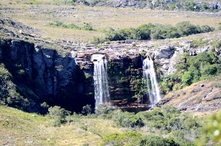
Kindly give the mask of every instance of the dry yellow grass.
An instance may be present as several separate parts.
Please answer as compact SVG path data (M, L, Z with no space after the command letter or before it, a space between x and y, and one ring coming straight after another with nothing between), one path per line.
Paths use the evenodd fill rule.
M184 12L174 11L152 10L137 9L127 8L120 8L94 7L76 6L68 5L64 5L63 1L55 0L27 0L29 1L21 0L13 1L3 0L0 2L2 10L0 10L1 15L12 18L13 19L22 22L27 25L37 28L43 33L43 37L55 39L74 40L82 41L86 42L94 37L104 37L103 29L104 30L110 27L115 29L122 28L136 27L142 24L151 23L168 24L175 25L180 22L184 21L188 21L196 25L207 25L212 26L217 28L221 22L221 18L217 15L212 13L198 12ZM77 25L82 26L84 22L90 23L96 31L86 31L70 29L51 27L44 25L54 21L60 21L66 24L73 23ZM32 2L34 4L29 4Z

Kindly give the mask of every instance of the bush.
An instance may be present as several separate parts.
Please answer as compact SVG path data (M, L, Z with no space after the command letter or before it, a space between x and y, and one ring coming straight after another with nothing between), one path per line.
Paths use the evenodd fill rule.
M88 104L84 106L83 105L82 112L80 112L84 115L91 114L92 113L92 109L90 104L89 106Z
M59 126L63 123L66 122L66 116L70 114L70 112L58 106L53 106L55 107L51 107L47 110L49 111L48 116L49 118L53 119L53 125L55 126Z
M100 115L104 114L108 114L110 110L111 112L112 109L110 107L104 104L100 104L100 106L99 104L96 110L95 109L95 114L99 116Z
M116 110L111 113L113 115L112 118L115 123L120 126L125 127L131 128L132 126L132 128L135 127L142 127L144 124L141 118L133 113L125 112L120 111L122 110Z
M200 39L194 40L191 42L190 47L197 48L195 47L200 47L204 45L206 45L204 44L208 42L206 41L204 41L201 37Z
M180 22L174 27L170 25L164 25L158 24L154 25L150 23L141 25L136 28L132 28L115 30L112 28L110 28L106 31L105 36L106 36L105 39L111 41L122 40L131 39L144 40L157 39L176 38L193 34L207 32L213 31L215 29L206 25L201 27L193 25L188 22Z
M144 138L143 138L140 145L145 146L179 146L179 144L175 143L173 140L164 138L159 136L148 136Z
M68 24L63 24L63 22L57 21L53 22L55 23L48 23L47 26L61 27L64 28L74 29L83 30L94 31L94 30L91 24L84 22L82 27L76 25L72 23Z
M105 135L102 141L102 144L101 145L105 146L109 145L114 146L130 146L141 145L141 139L142 135L140 133L133 131L127 131L129 132L119 133L113 133L106 136Z
M201 53L200 53L195 56L189 56L187 55L184 57L186 61L184 63L181 58L180 61L180 63L177 63L176 67L176 71L177 77L181 79L182 83L185 85L189 85L202 79L205 79L211 76L214 76L221 72L221 67L220 69L221 64L221 60L212 52L203 52Z
M208 135L209 133L210 138L214 141L216 142L220 142L221 140L221 111L217 112L219 113L213 115L213 116L210 117L210 120L208 124L205 129L205 131Z

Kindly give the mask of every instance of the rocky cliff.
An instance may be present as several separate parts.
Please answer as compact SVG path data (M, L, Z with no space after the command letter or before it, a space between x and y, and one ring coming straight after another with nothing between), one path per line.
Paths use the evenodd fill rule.
M135 40L130 40L105 43L98 46L91 44L85 44L77 42L63 41L53 41L41 39L39 32L34 29L9 19L1 19L0 24L1 37L0 50L0 83L1 87L0 92L0 97L1 103L20 108L30 112L39 112L43 113L47 111L48 106L58 105L72 111L81 111L83 106L90 104L94 108L94 102L93 64L90 59L92 54L105 54L108 59L108 78L110 94L113 104L120 106L144 104L148 104L146 85L143 79L142 64L143 59L148 56L154 60L155 68L157 74L158 80L163 76L169 75L174 72L177 61L182 53L185 52L193 56L201 52L210 51L214 52L219 57L221 53L220 50L207 44L211 41L219 41L220 34L211 34L202 36L206 45L193 46L193 40L164 40L156 42L154 41L143 41L139 42ZM173 96L164 99L160 105L169 103ZM188 108L186 104L180 104L180 109ZM220 99L215 97L210 97L207 94L206 99ZM207 108L200 110L204 112ZM218 94L210 94L211 96Z
M44 108L47 108L47 104L52 105L59 105L73 111L80 111L83 105L94 103L93 92L93 83L90 79L86 78L84 73L76 63L74 54L70 52L60 54L55 50L51 47L43 47L46 45L42 45L42 41L32 42L31 38L24 35L17 33L11 29L2 26L1 31L4 31L5 38L1 38L0 51L0 61L2 65L2 70L7 70L10 74L10 80L4 80L3 78L1 84L4 85L1 89L1 98L2 102L9 105L23 108L25 110L33 112L44 110ZM21 25L8 19L1 20L3 26L9 23L15 26L20 26L22 32L22 28L27 31L28 30ZM27 37L28 41L21 38L23 37ZM7 35L12 35L8 39Z
M74 58L71 53L67 53L64 57L51 48L45 48L32 43L19 40L6 40L1 43L1 52L0 61L4 64L6 69L11 73L16 91L20 93L24 98L24 99L28 98L29 101L26 110L36 111L36 106L38 107L40 103L46 102L50 105L59 105L66 108L70 110L78 110L84 105L93 103L93 94L89 94L94 90L90 90L90 86L94 86L92 82L88 82L82 70L75 63ZM11 104L16 104L13 98L6 94L11 100Z

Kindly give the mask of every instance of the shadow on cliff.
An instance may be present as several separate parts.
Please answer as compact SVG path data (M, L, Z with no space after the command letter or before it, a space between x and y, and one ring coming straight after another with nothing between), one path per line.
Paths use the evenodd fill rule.
M15 94L14 93L13 98L9 92L4 98L10 98L10 102L7 102L7 99L0 99L7 104L11 106L17 107L26 111L31 112L46 113L47 111L48 105L51 106L57 105L71 111L80 112L82 109L82 107L88 104L94 107L94 103L93 82L84 76L84 72L76 65L74 56L70 53L66 53L65 55L61 55L56 51L49 48L42 47L41 45L35 45L35 44L19 40L8 40L1 42L0 49L0 63L3 63L6 69L10 72L12 76L12 80Z

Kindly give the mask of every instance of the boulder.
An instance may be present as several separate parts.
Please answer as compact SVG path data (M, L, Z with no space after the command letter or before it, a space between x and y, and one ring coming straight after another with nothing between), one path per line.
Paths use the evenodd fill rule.
M173 55L175 51L175 48L170 46L164 46L158 50L160 51L158 53L157 51L156 59L162 59L162 58L166 59L170 59Z

